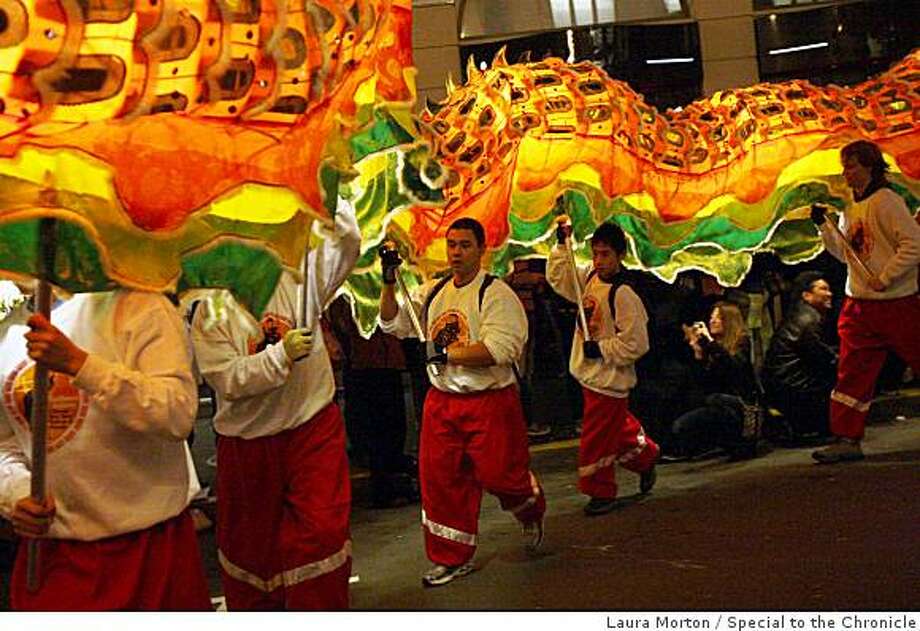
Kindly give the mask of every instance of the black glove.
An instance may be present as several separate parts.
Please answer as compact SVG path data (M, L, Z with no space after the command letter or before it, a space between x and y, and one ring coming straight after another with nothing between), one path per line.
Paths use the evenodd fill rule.
M583 354L586 359L602 359L603 357L598 341L592 340L588 340L583 342Z
M437 352L426 359L426 364L445 365L448 363L448 357L446 352Z
M396 284L396 277L397 271L402 262L401 258L398 251L392 242L384 242L377 251L380 258L384 284L391 285Z
M558 244L563 245L565 244L567 238L571 232L571 228L568 224L564 223L558 223L555 231Z
M826 219L827 207L817 204L812 204L810 212L811 219L816 226L820 226L825 223Z

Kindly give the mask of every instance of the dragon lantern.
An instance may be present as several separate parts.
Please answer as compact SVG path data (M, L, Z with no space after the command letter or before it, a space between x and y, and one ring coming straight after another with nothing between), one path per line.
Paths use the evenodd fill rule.
M313 217L327 222L335 200L326 200L336 174L351 172L350 136L373 121L380 104L407 112L414 97L411 63L411 0L0 0L0 255L9 274L34 273L35 263L17 252L32 219L53 216L67 233L57 242L61 264L50 280L70 291L98 290L119 284L157 291L197 285L239 286L245 302L257 313L270 294L281 265L298 266ZM214 260L238 256L246 278L214 277Z
M504 274L514 258L546 254L551 246L555 197L564 193L583 256L591 256L583 241L602 221L617 221L631 238L627 264L647 269L669 282L682 270L694 268L710 272L726 285L738 285L751 266L754 251L773 251L786 263L806 260L821 252L821 242L805 211L815 201L843 208L851 198L841 174L838 148L861 137L879 143L893 167L890 180L915 212L920 205L920 52L916 50L879 77L849 88L795 81L722 91L678 109L659 112L623 82L612 79L591 62L571 64L555 59L509 65L500 51L490 68L480 72L471 58L465 86L448 81L446 100L429 104L420 119L420 141L395 155L372 156L358 165L364 193L361 198L367 225L375 225L365 245L376 243L385 231L400 244L422 278L444 268L443 233L455 217L473 216L485 225L493 272ZM349 284L365 327L372 327L379 279L369 250Z

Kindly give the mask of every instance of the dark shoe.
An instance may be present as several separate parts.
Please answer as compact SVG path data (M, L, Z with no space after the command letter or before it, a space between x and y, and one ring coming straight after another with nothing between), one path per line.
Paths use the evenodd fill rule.
M842 462L862 460L864 456L860 445L860 441L841 438L835 443L822 449L813 452L812 457L820 464L832 464Z
M525 548L528 553L533 553L537 552L544 540L544 521L542 517L541 519L527 524L522 524L522 533L525 544Z
M434 587L444 585L454 580L470 573L475 569L471 561L458 566L446 566L438 564L429 569L422 577L423 586L428 587Z
M640 494L645 495L651 492L657 480L656 465L653 463L651 467L645 471L641 472L640 475L639 488Z
M617 505L616 498L597 498L595 497L590 500L584 508L584 513L589 516L596 516L605 514L611 512Z

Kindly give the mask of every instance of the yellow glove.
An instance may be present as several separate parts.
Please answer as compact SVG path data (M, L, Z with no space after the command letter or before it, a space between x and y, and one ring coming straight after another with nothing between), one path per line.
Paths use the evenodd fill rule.
M305 329L292 329L285 334L282 341L283 346L286 354L291 361L297 361L309 355L313 346L313 336L312 331Z

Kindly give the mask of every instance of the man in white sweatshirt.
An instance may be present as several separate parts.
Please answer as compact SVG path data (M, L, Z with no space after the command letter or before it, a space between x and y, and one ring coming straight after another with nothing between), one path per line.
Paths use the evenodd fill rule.
M574 303L578 300L576 284L584 288L582 299L591 340L586 340L580 326L576 326L570 360L570 371L583 387L584 408L579 455L579 489L591 498L584 510L589 517L608 513L616 507L617 486L615 478L615 463L640 474L640 493L647 494L655 484L655 463L661 450L646 434L640 422L627 409L629 390L637 384L634 363L648 351L647 314L641 300L631 287L623 281L621 262L626 252L626 238L621 228L614 223L604 223L592 235L593 268L573 268L566 245L569 228L560 224L557 233L558 242L550 254L547 270L547 281L556 292Z
M861 441L864 435L866 415L870 406L877 378L889 349L900 355L916 374L920 374L920 297L918 293L918 265L920 261L920 227L911 215L903 199L891 189L885 176L887 165L879 148L869 141L855 141L840 150L844 177L853 194L854 202L839 218L839 232L826 222L825 209L819 205L812 208L812 218L818 226L827 251L847 265L846 297L838 322L840 345L836 384L831 394L830 427L838 442L813 453L813 458L821 464L862 459ZM847 251L843 238L848 242L867 270Z
M199 371L216 392L215 430L217 434L218 555L228 610L323 610L347 608L351 555L349 528L350 486L344 427L340 412L334 401L335 388L330 361L320 329L320 314L352 269L359 254L360 236L352 204L340 199L333 233L327 234L321 247L308 253L306 283L300 285L290 273L284 272L259 324L224 292L222 301L206 301L196 310L191 331ZM305 323L296 321L306 287Z
M39 315L31 316L27 326L12 325L0 337L0 376L3 382L3 400L0 409L0 510L22 537L40 537L39 590L33 593L26 588L26 547L21 545L11 584L11 606L21 610L210 610L210 603L193 524L188 512L190 477L185 440L192 428L197 408L197 393L183 324L175 309L163 295L121 290L114 292L78 295L52 311L51 322ZM51 372L47 428L47 499L42 505L29 498L31 435L29 421L36 362L45 365Z
M424 404L419 457L423 524L427 556L435 564L421 577L424 587L441 586L474 570L471 560L478 541L478 519L483 489L497 496L502 506L521 523L527 549L533 551L542 543L545 498L535 475L530 471L527 432L513 365L520 358L527 335L527 321L523 305L509 286L481 270L481 259L485 252L485 232L477 220L461 218L451 224L445 236L452 276L425 283L410 296L414 305L398 304L394 290L399 256L382 256L385 283L381 296L380 325L382 330L402 338L416 336L408 309L420 310L421 325L431 345L427 372L432 385Z

